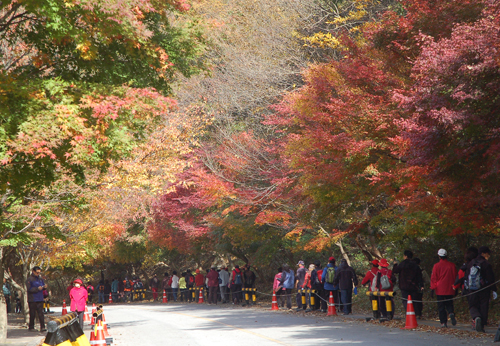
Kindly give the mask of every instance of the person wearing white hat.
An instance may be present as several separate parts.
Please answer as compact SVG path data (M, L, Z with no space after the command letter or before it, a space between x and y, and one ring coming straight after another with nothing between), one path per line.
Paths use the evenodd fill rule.
M454 313L453 296L454 298L455 292L454 284L457 273L456 265L447 260L447 251L444 249L439 249L438 254L440 261L434 265L431 277L431 289L435 292L438 301L437 305L441 324L443 328L447 328L448 314L453 326L457 325Z

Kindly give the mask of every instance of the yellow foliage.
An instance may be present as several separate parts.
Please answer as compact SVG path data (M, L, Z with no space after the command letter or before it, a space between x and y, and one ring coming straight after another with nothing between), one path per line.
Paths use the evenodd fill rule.
M330 48L334 49L339 47L340 43L339 40L330 33L326 33L318 32L319 33L315 33L313 36L307 37L302 37L302 40L306 41L305 46L310 46L324 48Z
M78 44L76 48L80 52L81 56L84 60L92 60L96 58L97 57L97 53L95 49L92 45L90 41L86 39L84 39L82 43Z
M353 34L359 31L359 27L369 20L372 13L376 5L377 5L381 2L377 0L351 0L343 3L335 12L331 14L332 19L324 22L332 27L326 28L322 28L322 31L317 32L310 36L304 37L297 36L305 42L305 46L326 49L344 48L335 35L335 33L341 30L346 30Z

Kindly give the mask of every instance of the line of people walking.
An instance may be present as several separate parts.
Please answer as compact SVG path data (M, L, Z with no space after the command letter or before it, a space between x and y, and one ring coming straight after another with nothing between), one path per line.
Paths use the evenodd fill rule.
M497 299L494 271L488 260L492 253L486 245L478 248L470 247L459 270L448 259L448 253L444 248L436 251L440 261L434 265L430 277L420 266L420 260L413 257L412 251L406 249L403 254L404 259L399 263L393 259L391 270L389 261L384 258L370 262L370 267L360 283L355 271L343 257L337 267L335 257L330 257L324 268L318 259L307 266L303 260L298 261L296 271L286 264L279 268L274 278L273 289L276 293L279 305L292 309L292 298L295 294L296 310L327 312L327 303L331 293L337 310L345 315L352 314L352 295L357 293L358 285L366 285L370 291L393 292L396 284L401 292L402 307L406 313L408 298L412 298L417 319L422 319L424 286L430 285L432 300L435 295L440 322L443 328L448 328L448 322L456 326L454 303L459 290L467 297L473 330L484 331L484 326L488 324L488 313L490 298ZM241 268L236 264L231 272L225 265L218 269L214 266L203 273L198 268L193 272L188 269L179 276L177 271L166 272L161 281L155 273L149 283L154 301L160 300L164 291L169 300L187 302L197 301L200 290L208 304L228 303L239 304L253 303L254 299L242 296L246 290L255 288L256 277L250 266L246 265ZM115 277L108 290L103 286L102 292L110 291L113 301L127 301L132 299L134 291L144 287L140 279L135 277L131 281L127 277L121 282ZM386 306L387 299L391 301L390 306L394 306L394 297L378 295L369 297L370 303L377 299L377 317L392 319L395 311L387 311ZM92 285L89 283L86 290L90 302ZM101 281L98 286L99 292L105 281ZM79 279L79 285L83 287L83 282ZM99 295L99 301L104 299Z
M460 290L467 299L472 320L472 329L484 333L484 326L488 324L488 312L490 300L498 297L495 276L491 265L488 261L491 255L490 249L485 245L478 249L474 247L468 249L459 271L453 263L448 260L448 253L444 248L437 251L439 262L434 265L430 277L420 266L420 258L413 258L413 251L404 250L403 259L399 264L396 260L392 261L392 271L388 259L373 260L361 283L362 286L367 286L370 292L393 292L396 284L401 292L401 300L405 314L408 300L412 299L417 319L422 319L424 286L429 285L431 292L431 299L435 299L442 328L448 328L448 320L453 325L457 324L454 308L454 300ZM337 268L335 258L330 257L324 269L319 261L309 264L307 270L304 261L298 261L296 273L286 264L279 268L272 284L280 306L292 309L292 290L297 290L296 299L297 311L303 310L307 311L318 310L327 313L327 302L331 292L338 311L342 311L344 315L352 314L352 294L357 294L358 280L354 270L343 258ZM373 295L369 297L371 306L377 306L376 318L392 319L395 311L386 311L386 300L391 300L390 307L394 306L394 298L382 295ZM302 290L315 290L314 304L310 300L311 294L306 294L306 306L304 306ZM378 301L372 305L372 300Z
M167 300L172 301L192 302L198 300L198 293L201 289L204 298L208 304L226 303L241 304L246 305L243 293L243 289L255 288L256 275L252 270L250 265L246 265L241 268L236 264L231 271L225 266L218 268L214 266L203 273L200 269L196 269L194 273L189 269L182 273L178 276L177 271L173 271L171 275L166 271L163 278L160 282L155 273L150 282L150 286L153 293L153 300L156 301L162 298L159 293L165 292Z
M434 264L430 278L426 272L420 267L420 259L414 258L411 250L404 250L404 260L400 263L394 262L392 271L388 269L389 265L386 259L372 261L372 267L366 274L361 283L363 285L367 284L370 291L393 291L394 284L398 283L401 294L402 305L405 313L410 296L414 304L416 319L422 319L424 285L429 283L431 292L431 299L436 299L438 314L442 328L448 328L448 320L454 327L457 323L454 308L454 301L460 290L467 299L472 322L472 328L479 332L484 332L484 326L488 324L489 300L497 298L497 290L495 276L491 265L488 261L491 255L490 249L486 245L478 248L470 247L465 255L464 262L458 271L455 264L449 261L447 252L444 248L437 251L439 262ZM385 300L393 298L385 297L370 297L370 300L378 299L379 314L383 317L388 317L385 308ZM399 276L397 281L395 274Z
M346 260L342 259L338 268L336 265L336 261L334 257L330 257L325 268L321 267L321 262L318 260L308 265L307 270L304 261L300 260L297 264L298 269L296 273L286 264L279 268L277 273L274 278L273 289L276 293L278 303L282 308L286 305L287 309L292 309L292 290L297 290L296 299L297 311L305 310L306 312L310 311L319 310L323 312L327 312L327 302L331 293L332 293L337 310L343 311L344 315L349 315L352 311L352 296L353 292L357 295L358 278L353 268L349 266ZM303 300L304 291L306 291L305 296L305 304ZM312 289L315 293L310 293ZM311 299L312 295L315 299Z

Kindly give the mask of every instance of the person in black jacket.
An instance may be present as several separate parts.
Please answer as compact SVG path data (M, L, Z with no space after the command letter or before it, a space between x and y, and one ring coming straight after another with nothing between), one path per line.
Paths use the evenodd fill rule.
M251 266L248 264L243 267L243 288L254 288L256 277L255 273L251 270ZM244 293L249 295L249 305L251 304L255 305L255 302L253 302L252 295L254 293L248 291ZM241 305L245 307L246 304Z
M395 263L393 269L393 273L399 274L399 287L401 291L402 299L403 306L406 314L407 300L410 295L413 300L421 292L423 288L421 284L423 281L422 277L422 273L419 267L416 263L412 261L413 255L412 251L408 250L404 250L404 259L400 264ZM417 310L417 306L414 306L416 316L421 316L422 312Z
M469 262L464 276L465 280L464 285L469 291L468 301L470 314L473 320L473 325L477 332L484 332L484 327L488 322L489 303L491 292L494 291L494 299L496 295L497 290L495 276L491 264L488 262L491 252L487 246L483 246L478 249L479 255L477 258ZM480 287L476 288L470 281L471 277L471 269L474 267L479 267Z
M417 284L418 288L419 288L416 293L415 291L415 296L412 295L412 299L414 299L414 307L417 320L418 319L422 319L423 303L422 301L423 297L424 284L423 275L423 271L420 265L421 262L419 258L413 258L412 261L416 264L417 264L419 272L420 272L420 278L423 280ZM418 315L417 313L418 310Z
M341 295L341 299L343 306L344 315L349 315L352 311L352 296L353 286L358 287L358 280L355 272L353 268L348 265L346 260L342 258L339 269L334 279L333 285L336 286L338 285L340 290Z
M187 300L190 304L193 301L192 292L193 291L189 290L193 288L195 283L194 281L194 277L192 274L190 269L187 269L185 278L186 284L186 288L188 292Z
M315 292L315 304L311 307L313 310L317 310L321 309L325 313L327 309L326 302L321 299L324 295L324 291L323 284L321 281L322 271L321 262L318 260L314 261L315 267L311 274L311 287Z

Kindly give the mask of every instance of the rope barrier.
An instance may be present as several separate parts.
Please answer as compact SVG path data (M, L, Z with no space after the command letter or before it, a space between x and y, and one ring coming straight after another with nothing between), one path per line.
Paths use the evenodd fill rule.
M412 297L412 302L431 303L435 303L458 300L475 294L482 291L487 289L495 285L500 282L500 280L493 283L482 288L464 295L457 296L452 298L440 300L416 300ZM246 293L250 292L254 294L258 294L266 296L272 296L273 294L263 292L259 291L254 288L244 288L239 291L234 291L226 292L233 294ZM204 287L192 287L183 289L191 293L192 292L201 290L205 291L208 290ZM297 293L285 294L281 294L281 296L288 297L288 296L292 297L299 293L303 290L308 291L315 291L311 289L298 289ZM318 298L328 304L328 300L322 297L316 292L303 292L313 294ZM161 291L154 292L151 290L142 288L144 289L140 289L140 293L146 293L144 292L155 293L160 294ZM349 305L355 304L354 302L348 303L336 302L336 304ZM182 293L180 288L177 288L177 294L179 295ZM402 300L408 300L408 298L401 297ZM132 289L131 294L135 293ZM173 292L169 292L170 294Z
M442 300L429 301L427 300L416 300L412 298L411 300L414 302L431 303L437 303L441 302L457 300L465 297L473 295L477 293L495 285L498 283L500 283L500 280L497 281L491 284L480 289L479 289L467 294L458 296L453 298ZM403 297L400 299L404 300L408 300L409 299Z

